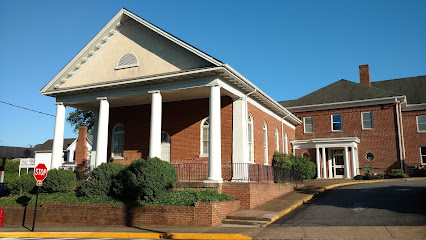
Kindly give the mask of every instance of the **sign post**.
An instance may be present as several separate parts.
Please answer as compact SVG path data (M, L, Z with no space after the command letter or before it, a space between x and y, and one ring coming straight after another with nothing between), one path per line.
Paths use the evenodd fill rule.
M38 202L38 197L40 189L40 186L42 186L43 180L46 178L47 174L47 167L42 163L41 163L37 165L34 170L34 177L37 181L37 190L35 206L33 222L32 229L31 231L34 231L36 215L37 208Z

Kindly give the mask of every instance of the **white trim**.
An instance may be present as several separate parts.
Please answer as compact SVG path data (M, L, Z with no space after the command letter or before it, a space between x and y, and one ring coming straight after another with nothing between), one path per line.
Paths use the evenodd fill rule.
M284 138L285 144L284 153L288 154L288 136L286 130L285 133Z
M371 111L364 111L366 112L361 112L361 118L362 130L373 130L374 128L374 123L373 112ZM372 126L373 127L369 128L364 127L364 120L363 113L370 113L371 120L371 124Z
M397 122L398 140L399 147L399 151L400 163L401 169L404 173L404 167L403 163L404 159L403 152L403 146L401 132L401 126L402 122L400 122L400 107L398 102L396 105L395 103L395 107Z
M342 132L343 130L343 126L342 122L343 122L342 118L342 114L331 114L331 131L334 132ZM339 130L334 130L333 123L334 123L333 116L337 116L335 115L340 115L340 121L341 129ZM337 121L336 123L338 123Z
M278 151L279 151L279 134L278 127L276 127L275 130L275 146L276 144L275 150Z
M426 148L426 146L419 146L420 160L421 165L426 165L426 163L423 163L423 158L422 160L423 154L422 156L421 148Z
M268 140L268 131L267 124L266 120L264 120L263 129L263 136L264 154L264 165L269 165L269 157Z
M284 119L280 117L279 116L268 109L261 105L256 101L248 97L247 100L250 103L254 106L261 110L267 114L273 117L279 121L283 121L284 124L293 129L295 129L295 126L291 124Z
M319 104L307 105L301 106L287 107L287 109L293 113L302 112L321 110L336 109L365 106L385 104L391 103L395 103L399 101L404 102L406 97L404 96L397 96L395 97L391 97L371 99L362 100L348 101L331 103Z
M305 135L306 133L310 134L314 133L314 124L313 117L311 116L307 117L303 117L303 123L304 131ZM307 132L306 129L306 123L305 119L307 118L311 118L312 120L312 132Z
M426 103L421 103L423 104L407 104L402 111L409 111L424 110L426 109Z
M248 114L248 119L247 123L248 127L248 133L249 157L249 163L254 163L254 119L251 113ZM251 141L251 146L250 144ZM250 133L252 134L249 134Z
M115 69L116 70L118 70L128 68L135 67L139 66L139 61L138 57L133 53L129 52L124 54L119 58L119 60L117 62ZM124 65L120 66L118 65L120 61L124 56L129 55L129 54L133 55L136 59L136 63Z
M204 152L203 147L203 142L206 141L207 141L209 145L209 136L207 136L207 140L203 140L203 132L204 128L207 128L207 133L209 133L209 125L205 126L204 125L205 122L208 121L209 118L207 117L203 119L200 126L200 153L199 157L202 158L208 158L209 156L209 148L207 148L207 153ZM208 122L207 122L208 124L210 123Z
M416 115L416 119L417 131L419 133L426 133L426 130L422 130L422 132L419 128L419 117L421 116L426 118L426 115Z

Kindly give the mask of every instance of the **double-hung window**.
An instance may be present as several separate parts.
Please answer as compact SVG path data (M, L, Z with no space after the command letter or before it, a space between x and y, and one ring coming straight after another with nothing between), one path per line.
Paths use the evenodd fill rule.
M375 128L373 126L373 114L370 110L370 112L363 112L361 113L362 123L362 129L371 129Z
M313 117L303 117L304 127L304 133L313 133L314 129L313 124Z
M201 123L201 131L200 153L200 157L208 157L209 155L209 119L208 117L204 119L203 120Z
M332 131L341 131L342 129L342 121L341 114L335 114L331 116L332 126Z
M417 122L417 126L418 132L426 132L426 115L418 115L420 116L416 116Z
M424 147L420 147L420 153L421 163L422 165L426 165L426 146L422 146Z
M122 124L118 124L113 128L112 139L112 157L115 159L119 159L124 157L124 138L125 130L123 125Z

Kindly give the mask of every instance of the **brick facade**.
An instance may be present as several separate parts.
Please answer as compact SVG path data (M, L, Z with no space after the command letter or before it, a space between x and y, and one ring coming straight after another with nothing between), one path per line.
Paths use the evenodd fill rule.
M426 147L426 132L418 132L416 116L426 115L426 110L421 110L417 111L412 111L402 112L403 131L404 137L405 152L406 160L406 164L412 166L421 166L420 151L419 149L421 146Z
M195 203L194 207L178 206L138 206L132 207L124 205L68 203L56 202L47 202L37 209L37 226L86 226L109 225L134 226L155 225L180 226L217 226L230 213L237 210L240 205L239 201L226 201L228 202L204 203ZM25 208L14 206L4 206L5 217L4 222L4 226L18 225L22 224ZM34 207L26 207L26 226L32 225Z
M301 140L323 138L358 137L360 141L358 148L359 164L360 168L367 165L372 166L375 172L382 173L390 169L396 168L400 168L399 151L395 104L387 104L383 105L379 105L326 110L307 112L295 113L301 120L304 117L313 117L314 133L304 133L304 128L303 124L296 127L296 139ZM373 119L374 129L370 130L362 130L361 112L373 111ZM332 132L331 127L331 114L341 114L342 118L342 131L336 132ZM301 149L296 151L296 154L301 154L308 153L312 161L316 163L316 154L315 149ZM372 153L375 157L373 161L369 161L365 158L367 153Z
M75 152L75 163L80 166L81 165L86 165L87 163L87 158L88 152L86 136L87 136L87 132L88 128L86 126L83 126L79 127L79 132L78 136L77 145ZM72 161L72 159L69 160Z

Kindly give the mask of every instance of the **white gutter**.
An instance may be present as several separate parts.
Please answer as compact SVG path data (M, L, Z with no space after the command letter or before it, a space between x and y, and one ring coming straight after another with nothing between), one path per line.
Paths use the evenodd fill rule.
M403 160L404 160L403 156L402 143L401 135L400 118L400 113L399 102L397 102L395 106L397 121L398 138L399 148L399 153L401 168L401 169L404 173L404 167Z

